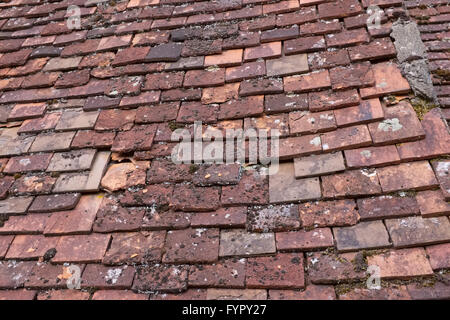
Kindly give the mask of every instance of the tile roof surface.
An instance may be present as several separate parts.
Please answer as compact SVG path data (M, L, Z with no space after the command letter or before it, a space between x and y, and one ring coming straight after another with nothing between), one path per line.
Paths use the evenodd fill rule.
M205 1L168 0L70 1L13 0L0 2L0 299L441 299L450 298L450 181L449 170L450 136L447 122L450 118L450 6L448 0L227 0ZM176 165L169 159L175 145L170 136L177 127L192 130L194 120L214 129L279 129L281 166L275 175L266 175L259 164ZM439 108L412 96L412 89L401 72L391 34L393 22L407 15L417 23L426 52ZM368 28L366 9L375 4L384 10L380 28ZM369 267L379 266L382 289L366 289ZM80 14L79 28L72 28L73 11ZM81 275L80 290L73 289L74 276Z

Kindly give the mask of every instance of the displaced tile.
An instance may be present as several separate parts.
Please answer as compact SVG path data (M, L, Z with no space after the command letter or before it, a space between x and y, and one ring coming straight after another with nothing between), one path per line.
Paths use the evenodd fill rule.
M225 81L225 69L219 69L210 68L203 70L190 70L186 72L184 79L183 86L186 87L199 87L218 86L223 85Z
M266 73L265 63L256 61L254 62L249 62L245 63L240 66L226 68L225 78L227 82L233 82L251 78L265 75Z
M284 76L301 73L309 71L306 54L300 54L298 55L294 55L282 57L278 59L271 59L266 61L267 76Z
M5 221L0 229L0 233L5 234L38 234L43 232L45 224L47 223L49 216L44 214L40 215L32 214L26 215L10 216L7 221Z
M238 99L238 94L240 83L231 83L223 85L225 86L204 88L202 92L202 96L201 100L203 104L222 103L234 99Z
M321 197L321 192L319 179L317 178L295 179L294 166L292 163L284 163L279 165L277 169L274 167L268 170L278 170L276 173L269 174L269 188L270 202L273 203L289 202L296 201L317 199Z
M146 58L147 61L152 62L166 61L169 62L176 61L180 58L182 47L182 45L177 43L167 43L165 44L161 44L151 48L150 52L149 53Z
M145 185L146 175L146 171L149 167L149 163L147 162L140 161L135 163L124 163L112 164L108 169L101 182L101 186L105 189L112 192L134 186Z
M111 155L111 153L107 151L102 152L98 152L96 156L93 164L89 173L69 173L61 174L55 184L53 192L79 192L83 191L87 192L92 191L98 191L100 186L100 182L104 174Z
M66 211L54 212L47 221L45 225L44 233L46 236L68 234L87 234L91 231L98 210L103 199L103 195L88 195L81 197L78 203L74 209Z
M72 142L71 147L75 149L94 147L98 149L105 148L109 148L112 146L115 136L115 132L99 132L91 130L82 130L78 131Z
M113 109L109 110L102 110L100 113L95 125L95 130L102 131L109 130L113 130L126 131L131 129L135 120L136 114L136 110L128 110Z
M57 71L62 70L69 70L76 69L80 63L82 58L83 57L76 57L64 58L57 57L50 59L46 65L43 70L45 72Z

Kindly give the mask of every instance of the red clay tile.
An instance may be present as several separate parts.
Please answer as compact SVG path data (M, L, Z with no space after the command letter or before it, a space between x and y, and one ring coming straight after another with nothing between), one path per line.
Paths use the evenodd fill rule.
M338 200L336 201L320 201L303 203L299 205L299 212L303 227L316 227L339 226L344 226L355 225L359 219L359 215L356 209L356 203L352 200Z
M308 231L302 230L298 231L284 232L276 233L276 237L277 249L283 251L308 251L314 249L320 249L330 247L334 245L331 229L327 228L319 228L312 231Z
M115 300L113 301L122 300L148 300L148 295L145 294L135 293L131 291L127 290L98 290L93 294L92 299L93 300Z
M328 70L323 71L318 71L303 75L290 76L284 78L284 88L285 92L303 92L312 91L320 89L325 89L331 87L331 84Z
M433 270L438 270L448 268L450 265L450 244L446 243L448 244L444 244L434 245L426 247L426 252L429 257L430 263Z
M388 192L411 189L420 190L432 188L438 184L432 169L427 161L422 161L418 162L413 162L380 168L377 172L383 191Z
M293 289L293 288L300 289L305 287L304 269L303 265L304 261L303 254L293 253L281 253L273 257L248 258L247 262L246 283L248 288L254 288Z
M141 263L160 262L163 252L164 241L166 234L164 231L156 231L152 232L144 231L143 232L127 233L119 233L113 234L111 245L108 249L103 259L103 263L109 265L118 265L134 263L143 264Z
M269 290L269 299L272 300L336 300L336 295L333 286L322 285L320 286L308 284L304 291L292 290L281 290L273 289Z
M450 204L446 202L443 193L439 190L434 191L423 191L419 192L416 196L417 201L419 205L421 214L424 217L431 217L445 215L450 215Z
M393 251L383 254L368 257L368 265L377 265L380 269L380 277L383 279L389 279L396 278L403 279L415 276L424 276L431 275L433 272L430 265L423 248L415 248L411 249L406 249Z
M372 172L363 170L353 170L351 171L347 171L343 173L326 176L322 176L322 185L324 197L335 197L358 196L378 194L381 193L381 189L376 172Z
M93 195L89 196L82 196L75 208L69 211L63 211L52 213L50 218L47 221L45 226L44 233L47 236L67 234L88 234L91 230L98 210L103 199L103 195Z
M417 216L411 217L398 219L386 220L386 225L394 246L399 248L404 247L410 247L420 245L435 244L448 241L450 235L449 222L446 217L424 218Z
M65 263L69 262L80 263L93 263L101 261L106 251L110 241L110 235L92 234L88 235L84 235L62 236L56 248L57 252L55 256L51 261L55 263Z
M368 128L364 125L355 126L346 128L341 128L331 132L326 133L322 135L322 147L324 151L331 151L347 149L358 147L368 146L371 145L372 141Z
M187 290L188 268L184 266L158 265L154 265L148 267L136 269L136 276L133 285L133 290L166 292L179 292Z
M17 235L11 244L9 249L6 255L6 259L17 259L21 260L36 259L42 257L48 250L56 247L59 241L59 238L55 237L48 238L41 235Z
M356 280L360 280L366 277L366 273L361 270L356 270L353 260L355 259L355 253L341 254L328 254L325 252L317 252L308 257L308 272L310 281L315 284L333 284Z

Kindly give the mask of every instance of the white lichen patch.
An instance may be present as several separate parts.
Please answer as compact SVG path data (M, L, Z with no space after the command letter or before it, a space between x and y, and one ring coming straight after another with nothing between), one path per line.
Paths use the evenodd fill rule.
M391 132L395 132L402 129L403 127L398 118L394 118L390 119L387 119L379 123L378 128L378 129L386 132L391 131Z

